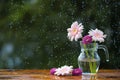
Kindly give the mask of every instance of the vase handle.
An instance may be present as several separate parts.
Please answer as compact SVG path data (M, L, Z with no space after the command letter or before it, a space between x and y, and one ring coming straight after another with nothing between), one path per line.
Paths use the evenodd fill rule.
M103 49L105 52L106 57L106 61L109 62L109 53L107 47L104 45L98 45L98 49Z

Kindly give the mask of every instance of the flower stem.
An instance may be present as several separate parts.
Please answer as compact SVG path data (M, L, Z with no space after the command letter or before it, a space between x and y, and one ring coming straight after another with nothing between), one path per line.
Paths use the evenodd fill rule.
M96 63L93 61L92 63L92 60L90 58L86 45L84 45L85 51L88 58L89 59L90 59L89 65L90 69L91 74L92 73L96 73ZM94 60L94 54L95 48L93 48L91 55L92 55L92 59ZM95 42L94 45L95 47Z
M88 58L89 60L90 58L88 52L86 49L86 45L84 45L85 51ZM89 65L91 73L92 73L92 64L93 63L89 62Z
M97 63L93 62L92 73L96 73L96 64ZM92 59L94 59L95 46L97 44L93 43L94 44L92 52Z

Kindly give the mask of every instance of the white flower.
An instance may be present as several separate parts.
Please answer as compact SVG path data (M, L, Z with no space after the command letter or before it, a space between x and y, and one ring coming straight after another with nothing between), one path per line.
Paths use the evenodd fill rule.
M62 68L57 68L55 74L55 75L59 75L57 76L62 75L62 76L65 75L72 75L73 68L72 70L73 66L69 66L65 65L65 66L60 67Z
M70 26L72 27L67 29L68 33L68 35L67 35L70 40L71 41L75 40L76 41L80 38L82 37L83 27L82 23L78 24L78 22L77 21L73 22L74 23Z
M104 38L106 38L106 34L105 36L102 31L97 29L93 30L93 29L88 32L90 36L91 34L93 41L95 41L104 42Z

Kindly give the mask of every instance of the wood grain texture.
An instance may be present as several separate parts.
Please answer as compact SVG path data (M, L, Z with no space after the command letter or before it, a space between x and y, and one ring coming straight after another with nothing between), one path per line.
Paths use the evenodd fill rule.
M0 80L85 80L87 79L82 79L82 76L58 76L50 75L49 70L0 70ZM97 75L97 79L95 80L120 80L120 70L99 70L98 74ZM94 80L96 79L92 79L90 80Z

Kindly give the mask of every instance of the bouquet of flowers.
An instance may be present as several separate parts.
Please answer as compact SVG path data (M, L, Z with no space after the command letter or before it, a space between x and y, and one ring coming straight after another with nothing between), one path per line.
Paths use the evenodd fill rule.
M68 33L67 36L70 41L76 40L75 41L78 41L78 39L82 38L82 42L83 44L88 44L91 43L92 41L95 41L96 42L96 41L99 41L101 43L101 42L104 42L104 38L106 38L106 35L104 35L104 33L102 31L96 28L94 31L92 28L88 33L88 35L85 35L84 37L82 36L82 33L84 28L81 22L79 25L77 21L73 22L73 24L71 25L71 28L68 28L67 31L68 31ZM82 37L83 37L83 38Z
M84 28L81 22L79 25L77 21L74 22L73 23L70 28L67 29L67 33L68 32L67 36L70 41L74 41L73 40L77 41L81 39L80 43L82 48L81 51L81 53L85 53L81 56L79 56L79 65L83 71L84 72L85 70L85 73L96 73L98 69L99 65L98 61L99 62L100 60L98 56L96 59L96 54L95 54L98 48L97 42L104 42L104 38L106 38L106 35L103 33L104 32L96 28L94 31L93 29L89 30L88 34L84 36L82 34ZM84 58L83 56L84 54Z

